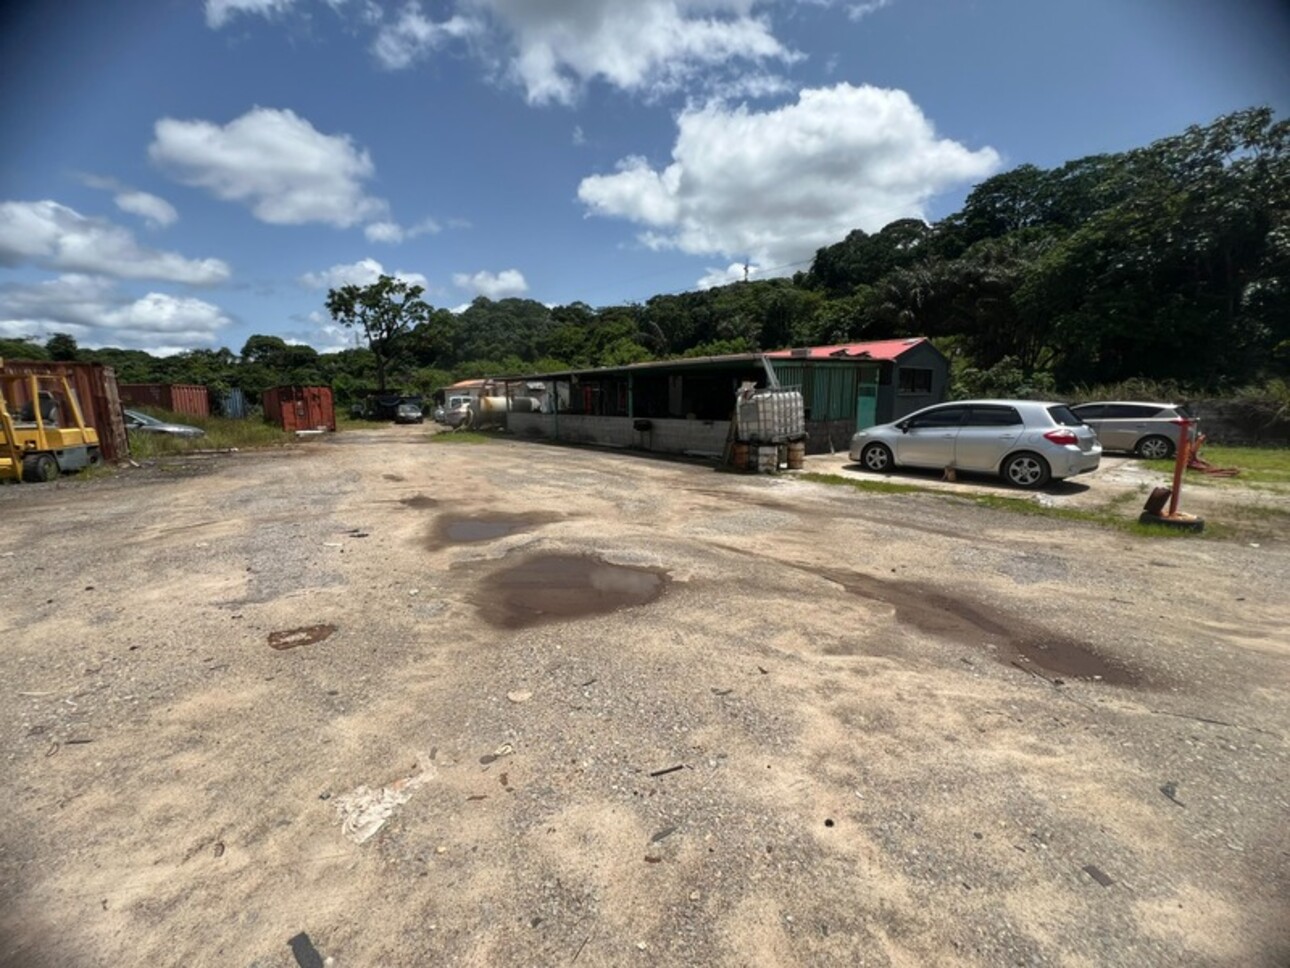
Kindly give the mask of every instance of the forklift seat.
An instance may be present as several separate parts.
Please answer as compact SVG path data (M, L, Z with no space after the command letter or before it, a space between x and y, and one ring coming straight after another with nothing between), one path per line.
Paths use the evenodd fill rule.
M48 426L59 426L59 407L57 401L46 391L40 391L39 396L40 411L42 422ZM18 422L25 424L36 424L36 412L33 403L29 401L23 405L18 414Z

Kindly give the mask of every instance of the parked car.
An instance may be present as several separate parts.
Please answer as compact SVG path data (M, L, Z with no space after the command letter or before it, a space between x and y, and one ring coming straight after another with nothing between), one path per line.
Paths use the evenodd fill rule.
M181 437L200 437L205 435L205 431L195 426L166 422L142 412L126 409L124 413L126 430L132 432L153 433Z
M433 419L437 422L451 428L457 428L463 425L470 426L472 414L471 415L470 405L472 398L468 396L450 396L443 405L436 407L433 413Z
M861 430L852 437L850 457L867 470L882 473L899 466L995 473L1014 485L1025 488L1039 488L1051 481L1093 471L1099 466L1102 449L1094 431L1062 403L1013 400L974 400L937 405L915 412L898 421Z
M394 420L395 424L419 424L424 422L424 415L420 407L414 404L408 403L402 403L397 406L395 413Z
M1122 401L1092 402L1073 406L1072 410L1085 422L1095 430L1102 445L1107 450L1131 452L1145 459L1163 459L1171 457L1176 451L1182 428L1176 421L1182 417L1194 419L1184 406L1174 404ZM1197 424L1193 422L1191 432L1193 440L1198 432Z

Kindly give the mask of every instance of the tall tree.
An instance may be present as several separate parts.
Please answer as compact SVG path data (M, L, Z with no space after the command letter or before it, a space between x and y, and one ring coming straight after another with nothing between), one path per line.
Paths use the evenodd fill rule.
M420 298L425 288L382 274L376 282L366 286L349 285L329 291L325 305L333 319L345 327L361 330L375 360L378 391L386 390L388 367L398 351L400 340L416 325L427 321L432 308Z
M76 361L78 357L78 344L74 337L65 333L55 333L46 341L45 348L49 355L50 359L57 361Z

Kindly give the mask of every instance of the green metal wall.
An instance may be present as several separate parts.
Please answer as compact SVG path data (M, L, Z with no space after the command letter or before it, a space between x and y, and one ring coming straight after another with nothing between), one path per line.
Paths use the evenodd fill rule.
M771 364L781 385L800 387L805 405L809 409L811 421L854 420L860 384L877 384L878 371L876 366L858 366L852 363L809 363L776 360Z

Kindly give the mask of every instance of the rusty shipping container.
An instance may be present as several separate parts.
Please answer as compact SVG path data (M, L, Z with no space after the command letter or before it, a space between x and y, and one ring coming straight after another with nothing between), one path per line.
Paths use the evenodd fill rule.
M45 375L65 376L76 397L86 424L97 431L104 460L113 461L124 459L129 456L129 447L115 373L111 367L95 363L10 360L6 359L0 367L0 372L10 376ZM16 400L8 400L9 406L15 410L28 401L20 397ZM25 392L18 387L18 394Z
M289 432L308 430L336 430L332 391L328 387L296 386L270 388L264 392L262 400L265 419Z
M174 413L202 417L210 416L209 393L207 387L199 385L165 384L121 384L119 389L122 403L127 406L156 408Z

